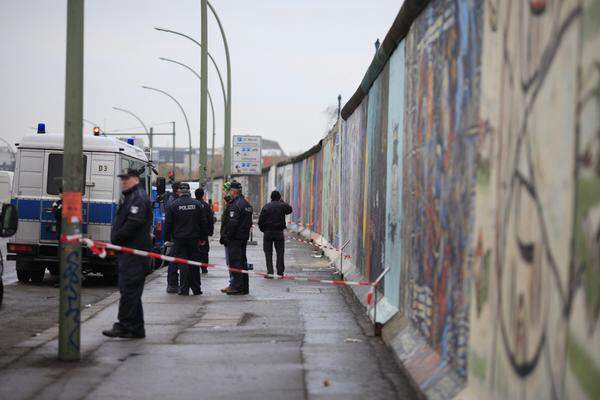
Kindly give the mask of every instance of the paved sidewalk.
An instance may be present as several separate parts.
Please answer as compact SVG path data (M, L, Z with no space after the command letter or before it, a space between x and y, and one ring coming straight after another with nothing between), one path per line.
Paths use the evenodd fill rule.
M166 270L159 270L148 280L143 296L147 337L142 340L109 339L101 335L101 330L110 328L117 314L118 292L84 311L82 327L82 361L75 363L57 362L56 326L0 355L0 399L308 399L376 399L415 398L394 360L381 341L371 336L370 327L346 288L316 284L250 278L250 296L225 296L218 290L227 284L227 272L211 270L202 280L203 296L183 297L166 293ZM286 261L289 273L330 279L331 273L327 261L313 256L311 247L288 240ZM254 263L256 270L265 271L261 237L258 246L249 246L249 261ZM221 246L212 242L211 262L224 264L224 253Z

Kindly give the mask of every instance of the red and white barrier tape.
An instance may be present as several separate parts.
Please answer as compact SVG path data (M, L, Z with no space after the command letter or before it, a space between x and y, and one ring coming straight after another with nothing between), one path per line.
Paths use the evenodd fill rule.
M260 272L252 271L213 264L209 264L175 257L168 256L157 253L116 245L109 243L97 241L82 237L82 235L61 235L61 242L68 242L79 241L85 245L94 254L102 258L106 257L106 250L112 250L127 254L131 254L143 257L162 260L173 263L184 264L206 268L213 269L225 270L237 273L243 273L251 276L268 277L281 280L296 281L337 285L342 286L348 285L353 286L372 286L373 282L365 281L325 280L307 277L293 276L287 275L281 276Z

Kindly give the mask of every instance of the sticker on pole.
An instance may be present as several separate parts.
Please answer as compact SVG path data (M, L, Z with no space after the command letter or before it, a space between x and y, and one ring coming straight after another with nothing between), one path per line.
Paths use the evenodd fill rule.
M232 171L237 174L252 175L260 175L262 172L262 140L260 136L253 136L233 135L232 162Z

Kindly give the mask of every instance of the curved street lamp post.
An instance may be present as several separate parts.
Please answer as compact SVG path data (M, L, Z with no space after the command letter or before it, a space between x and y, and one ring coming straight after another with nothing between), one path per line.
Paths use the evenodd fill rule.
M142 88L153 91L161 93L169 98L175 102L183 114L186 125L188 132L189 143L188 150L189 155L188 160L188 165L190 177L192 172L192 165L191 161L192 153L191 132L188 119L186 114L182 106L179 101L178 101L171 95L165 91L156 88L142 85Z
M209 102L211 108L212 122L212 139L211 162L211 180L214 179L214 165L215 159L214 159L216 131L215 126L215 115L213 99L210 91L207 91ZM160 60L173 63L181 66L185 68L191 72L201 81L201 76L194 69L187 65L178 61L162 57L159 57Z
M144 129L145 132L148 137L149 141L150 154L152 154L153 150L153 136L149 130L146 125L137 115L130 111L129 110L117 107L112 107L114 111L115 110L118 111L123 112L133 117L141 124Z
M223 39L226 57L227 67L227 90L225 106L225 115L224 128L225 132L224 139L224 151L223 170L224 176L229 176L231 172L231 87L231 65L229 49L223 26L214 8L209 1L207 5L213 14L218 24ZM202 44L188 35L168 29L155 27L156 30L181 36L193 42L197 45L202 48ZM223 92L225 91L222 77L219 69L212 55L208 52L206 53L217 71Z

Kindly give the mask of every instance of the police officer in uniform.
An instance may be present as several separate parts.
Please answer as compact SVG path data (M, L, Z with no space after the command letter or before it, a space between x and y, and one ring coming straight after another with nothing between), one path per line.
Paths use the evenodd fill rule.
M261 211L258 223L259 229L264 233L263 242L263 248L266 258L267 271L269 275L273 275L273 245L275 246L277 257L276 265L277 273L281 278L284 274L285 268L284 261L285 241L283 231L286 227L286 215L292 214L292 207L281 199L281 194L276 190L271 193L271 202L265 205ZM267 278L272 278L272 276L264 276Z
M200 251L201 257L200 261L204 263L209 263L209 253L210 249L209 236L213 236L214 232L214 213L210 205L204 199L204 190L201 188L197 188L194 193L195 197L202 205L206 211L207 217L207 236L202 238L201 239ZM205 267L202 267L202 273L207 274L209 270Z
M225 206L223 211L221 215L220 236L219 243L225 247L225 251L226 265L229 266L229 255L227 249L226 233L226 229L229 217L229 208L232 201L233 200L230 193L231 182L227 181L223 184L222 190ZM221 292L225 293L229 290L230 284L221 290ZM232 277L231 270L229 273L231 283Z
M200 248L208 237L207 222L207 211L200 202L190 196L190 185L184 182L179 185L179 196L171 205L167 210L165 221L165 237L174 240L175 257L187 259L201 262L201 257ZM202 294L201 287L199 266L179 265L180 279L179 295L188 296L190 288L194 295Z
M167 269L167 287L166 292L174 294L179 293L179 277L178 268L175 263L169 263ZM171 184L172 192L167 199L165 205L165 212L169 208L174 201L179 197L179 190L180 182L176 181ZM166 255L173 256L174 252L174 247L172 242L168 242L164 244L167 245L167 250Z
M233 181L230 188L230 194L232 198L232 202L227 209L228 213L227 222L225 232L225 241L229 258L229 264L231 268L247 269L246 245L249 238L252 221L253 208L246 200L242 193L242 186L239 182ZM236 272L231 272L230 286L223 290L226 294L230 295L249 294L248 278L247 274Z
M149 198L144 188L140 183L140 176L143 172L144 168L140 170L128 169L118 176L121 180L121 186L123 195L112 225L111 242L118 245L143 250L151 250L151 242L152 210ZM118 321L111 330L106 330L102 332L105 336L125 338L145 338L145 332L142 302L141 300L147 268L149 264L148 259L131 254L119 253L118 258L118 284L121 296L119 304Z

